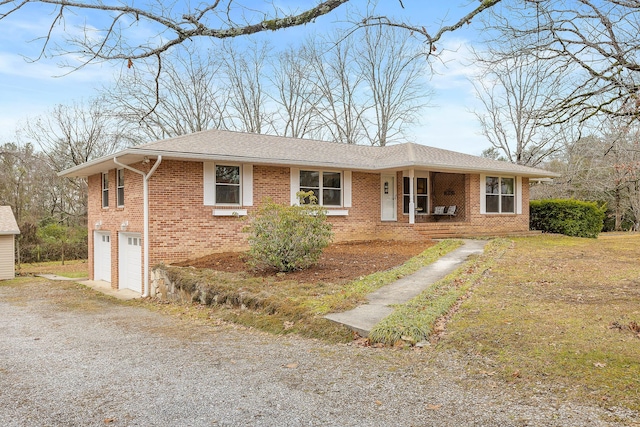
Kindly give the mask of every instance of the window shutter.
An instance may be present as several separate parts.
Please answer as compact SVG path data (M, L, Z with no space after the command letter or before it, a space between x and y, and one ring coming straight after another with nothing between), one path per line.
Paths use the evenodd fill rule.
M482 214L486 214L486 176L484 175L480 175L480 213Z
M344 198L343 203L343 207L348 208L352 207L352 171L344 171L343 176L344 183L343 184L343 189L344 193L343 196Z
M241 180L242 186L242 206L253 206L253 164L244 164L242 167L242 176Z
M523 203L522 198L522 177L518 176L517 178L516 176L516 196L515 194L516 200L516 214L522 214Z
M291 205L298 205L299 201L296 194L300 189L300 169L291 167L290 170L290 199Z
M203 162L203 179L204 201L204 206L211 206L215 205L215 164L212 162Z

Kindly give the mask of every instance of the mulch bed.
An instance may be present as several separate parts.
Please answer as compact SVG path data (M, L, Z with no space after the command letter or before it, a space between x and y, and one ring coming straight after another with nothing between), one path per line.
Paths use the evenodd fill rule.
M212 254L196 259L174 264L183 267L207 268L219 271L232 272L244 272L257 276L272 276L280 280L296 280L300 282L311 283L327 282L336 283L347 282L373 273L377 271L383 271L402 264L412 257L435 245L435 241L408 242L397 241L362 241L333 244L326 248L317 265L303 271L297 271L279 275L272 271L252 271L245 261L247 254L240 252L229 252Z

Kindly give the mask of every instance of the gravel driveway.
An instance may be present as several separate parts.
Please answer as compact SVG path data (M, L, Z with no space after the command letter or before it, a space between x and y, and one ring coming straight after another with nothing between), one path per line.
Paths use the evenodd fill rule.
M296 337L277 337L226 325L205 325L113 302L74 285L37 280L18 286L0 286L0 426L396 426L593 426L626 425L639 421L636 413L572 404L540 385L540 390L522 395L516 390L487 378L472 377L462 361L441 352L361 348L347 345L331 345ZM614 419L623 420L627 424L615 424Z

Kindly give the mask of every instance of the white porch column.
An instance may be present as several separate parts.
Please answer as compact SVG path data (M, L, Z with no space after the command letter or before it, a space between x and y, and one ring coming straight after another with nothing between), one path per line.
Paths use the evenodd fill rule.
M414 225L415 221L415 194L414 183L415 171L413 168L409 170L409 176L410 180L409 187L409 194L410 198L409 203L409 223Z

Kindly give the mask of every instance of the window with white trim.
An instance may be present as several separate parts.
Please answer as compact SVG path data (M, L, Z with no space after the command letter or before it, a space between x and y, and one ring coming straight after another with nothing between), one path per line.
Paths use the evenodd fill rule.
M429 212L428 195L428 178L424 177L414 177L414 200L416 212L418 214L428 214ZM410 177L404 175L403 180L403 214L409 214L410 190Z
M222 205L241 205L241 175L240 166L221 165L215 164L215 203Z
M515 178L511 177L505 177L487 176L485 179L485 189L486 213L515 213L515 187L516 185Z
M108 176L108 172L106 173L102 173L102 207L104 208L108 208L109 204L109 189Z
M316 171L300 170L300 191L307 192L312 191L317 198L318 205L323 206L342 206L342 195L343 191L342 184L343 181L341 172L325 171ZM306 198L304 202L309 204L309 198Z
M117 206L120 207L124 206L124 169L117 169L116 177L117 199Z

